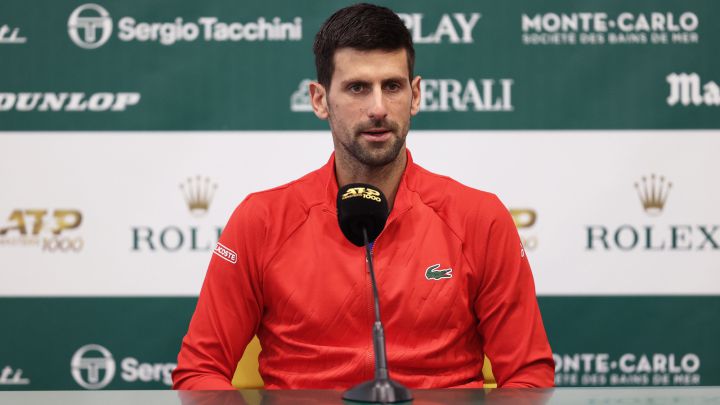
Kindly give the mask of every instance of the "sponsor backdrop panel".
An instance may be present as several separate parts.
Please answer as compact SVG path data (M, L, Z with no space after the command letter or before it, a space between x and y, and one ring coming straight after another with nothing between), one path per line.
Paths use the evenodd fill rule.
M2 2L0 25L0 130L185 130L320 129L324 126L310 114L306 80L315 78L311 49L313 37L325 17L347 1L303 4L286 0L257 3L221 1L210 2L138 1L86 3L62 0L31 8L19 0ZM720 59L716 51L720 27L715 21L720 5L710 0L674 2L636 1L561 1L541 3L528 0L499 3L468 1L454 1L451 8L440 2L402 0L388 3L399 13L411 31L417 47L417 73L424 77L422 110L415 123L415 129L690 128L719 128L720 89L717 84Z
M249 192L284 183L324 163L332 147L327 131L312 132L176 133L7 133L0 137L0 149L13 152L0 161L3 193L0 238L4 271L0 272L0 311L8 332L0 336L0 389L138 389L167 387L164 377L174 362L179 340L185 330L218 232L236 204ZM718 307L718 189L708 185L704 174L714 167L714 154L720 147L717 131L593 131L543 132L413 131L408 142L416 160L430 170L445 173L471 186L496 192L512 211L532 262L541 304L558 365L558 385L708 385L720 383L715 323ZM114 378L108 376L109 358L115 363Z
M66 390L71 389L164 389L170 386L170 372L176 365L176 354L196 301L194 297L137 298L0 298L0 312L5 330L0 347L0 389ZM556 383L560 386L687 386L720 384L720 352L715 341L719 331L715 321L720 305L718 297L546 297L538 298L556 360Z
M620 296L584 297L538 297L542 313L554 354L557 386L651 386L720 385L720 351L716 342L720 330L715 320L720 310L720 296L654 296L638 297Z
M719 131L573 131L433 132L413 133L408 142L422 164L430 170L451 175L455 179L474 187L495 192L512 212L529 253L539 294L720 294L720 214L715 208L720 202L720 189L709 182L708 172L713 170L720 145Z
M0 205L0 246L4 263L18 270L0 272L0 294L28 296L59 295L197 295L217 236L235 206L250 192L283 184L326 163L332 148L329 132L249 132L245 133L122 133L102 134L17 133L0 136L0 148L13 152L0 161L3 195ZM720 192L705 176L713 168L720 142L717 131L644 131L492 132L414 131L407 142L417 161L430 170L445 174L471 186L497 193L513 213L533 264L539 294L588 294L720 294L720 213L717 209Z
M195 298L168 299L138 297L130 298L0 298L0 311L3 321L3 330L12 332L3 334L0 350L0 389L50 390L83 389L164 389L171 385L170 373L176 365L176 356L196 302Z
M330 156L332 145L329 133L136 133L107 134L29 133L8 134L0 138L0 149L14 152L0 161L0 172L10 174L34 161L38 169L1 177L3 197L0 201L0 247L3 256L17 271L0 272L0 295L197 295L218 236L236 205L249 193L286 183L324 164Z
M325 163L332 147L326 124L311 114L306 83L314 77L311 42L324 17L348 1L301 4L285 0L251 4L228 2L55 1L39 7L15 0L0 3L0 286L0 389L164 389L217 238L233 208L250 192L285 183ZM409 146L419 164L469 185L497 193L511 211L533 266L539 298L555 355L558 385L570 386L720 385L716 319L720 309L720 190L712 179L720 146L719 23L720 3L712 1L515 1L501 5L465 0L446 4L404 0L390 3L412 32L417 52L416 73L423 75L421 113L414 120Z

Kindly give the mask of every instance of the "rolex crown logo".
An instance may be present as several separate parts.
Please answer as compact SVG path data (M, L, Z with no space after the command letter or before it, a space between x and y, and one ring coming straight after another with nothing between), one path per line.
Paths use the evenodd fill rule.
M663 176L656 176L654 173L649 176L643 176L640 181L635 183L635 187L644 209L649 215L656 216L661 213L665 205L672 183L667 181Z
M204 178L199 175L193 178L189 177L185 182L180 184L180 188L190 211L195 216L200 216L205 215L214 196L214 193L217 188L217 183L211 183L210 179L206 177Z

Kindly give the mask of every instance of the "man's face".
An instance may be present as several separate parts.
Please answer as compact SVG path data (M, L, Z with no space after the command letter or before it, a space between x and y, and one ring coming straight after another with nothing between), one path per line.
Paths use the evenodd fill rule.
M375 50L366 51L349 48L341 48L336 51L334 57L334 71L329 90L318 84L311 85L311 95L316 115L320 118L329 120L336 152L340 158L349 158L368 167L376 167L383 166L395 160L400 152L404 149L405 139L409 129L410 118L418 112L420 98L419 77L415 77L411 82L409 78L406 51L402 49L393 51Z

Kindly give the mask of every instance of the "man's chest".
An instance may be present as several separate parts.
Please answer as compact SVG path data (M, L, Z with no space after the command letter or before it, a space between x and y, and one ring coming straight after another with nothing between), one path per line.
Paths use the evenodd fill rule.
M323 334L312 333L318 340L342 338L346 340L358 335L364 340L373 320L373 303L371 281L366 262L364 249L352 245L344 239L333 216L321 215L312 218L294 232L263 270L264 321L266 325L282 326L283 333L327 331ZM372 251L383 320L387 330L409 330L440 333L450 327L464 329L476 323L473 306L478 288L478 279L475 267L465 255L462 241L438 218L409 213L390 222L375 242Z

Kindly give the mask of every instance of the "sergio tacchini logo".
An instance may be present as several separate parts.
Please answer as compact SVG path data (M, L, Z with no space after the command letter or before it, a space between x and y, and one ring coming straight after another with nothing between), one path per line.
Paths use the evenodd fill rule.
M68 20L68 34L72 41L78 46L85 49L97 49L109 40L112 33L113 23L109 13L106 9L97 4L89 3L80 6L73 11Z
M75 352L71 360L71 373L73 378L81 387L92 390L105 388L111 382L114 376L116 368L116 363L110 351L101 345L95 344L89 344L82 347Z

